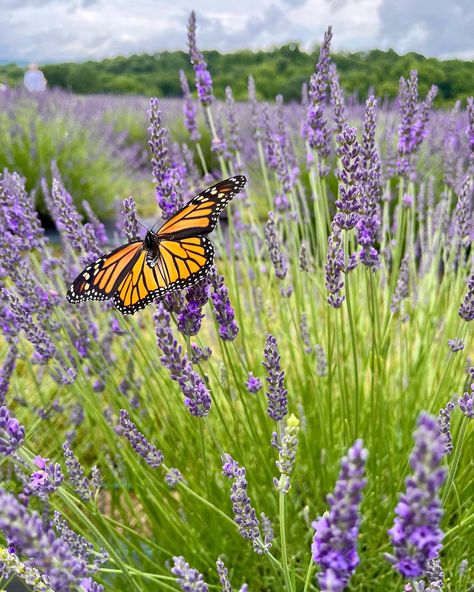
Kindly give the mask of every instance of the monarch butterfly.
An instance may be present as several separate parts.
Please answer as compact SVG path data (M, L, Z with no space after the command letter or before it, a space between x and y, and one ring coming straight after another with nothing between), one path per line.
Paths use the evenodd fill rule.
M214 230L221 212L232 198L244 187L246 180L245 176L239 175L220 182L204 190L191 200L171 218L164 222L157 232L147 231L145 238L133 241L121 246L92 263L74 280L67 293L67 300L72 303L77 303L87 300L107 300L112 298L114 306L123 314L133 314L157 298L173 291L184 289L196 283L206 275L212 266L214 258L214 247L206 235Z

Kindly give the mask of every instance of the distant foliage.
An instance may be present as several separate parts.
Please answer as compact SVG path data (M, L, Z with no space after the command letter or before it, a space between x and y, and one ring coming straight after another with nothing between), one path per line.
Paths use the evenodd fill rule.
M342 87L346 94L356 93L361 99L365 99L370 89L375 89L379 97L394 98L398 93L398 78L414 68L419 72L420 91L425 94L433 83L440 89L436 104L441 105L458 99L465 100L472 91L472 81L474 77L474 61L449 60L443 61L413 53L400 56L394 51L373 50L366 52L332 54L332 61L337 67ZM98 62L51 64L42 68L51 87L57 87L81 94L105 93L122 94L140 94L148 96L168 97L182 96L178 72L183 69L190 77L191 69L186 53L182 51L166 52L150 55L144 54L103 60ZM231 84L236 100L246 99L248 74L252 74L257 82L259 98L272 100L278 94L282 94L286 101L299 100L302 82L307 81L313 70L319 54L319 47L310 53L303 52L295 42L266 51L241 50L223 55L217 51L203 51L204 58L213 74L213 80L216 98L224 99L226 86ZM16 65L0 66L0 81L5 80L11 85L18 85L22 80L24 69Z

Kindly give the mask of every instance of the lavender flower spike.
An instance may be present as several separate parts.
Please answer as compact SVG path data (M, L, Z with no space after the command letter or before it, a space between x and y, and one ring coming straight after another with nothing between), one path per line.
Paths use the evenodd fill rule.
M474 382L471 386L471 393L465 392L464 394L458 401L459 406L463 414L470 419L474 419Z
M157 468L163 463L163 456L162 452L149 442L145 436L140 432L138 430L135 424L131 421L129 413L123 409L120 412L120 424L122 431L122 433L129 441L136 453L144 459L147 464L153 468Z
M338 210L334 217L333 223L342 229L348 230L354 227L358 223L361 204L361 168L359 155L361 148L357 140L357 133L355 128L345 125L341 134L338 135L338 143L340 144L341 158L341 165L339 191L339 196L335 203Z
M190 336L195 335L200 331L202 319L204 316L202 313L202 307L207 303L209 296L209 282L207 278L204 278L186 291L186 299L187 301L178 316L178 329L183 335Z
M182 556L175 556L173 559L174 565L171 571L175 576L180 587L183 592L208 592L208 586L204 581L202 574L195 569L191 568Z
M327 592L342 592L346 587L359 562L357 550L357 544L360 522L360 514L361 492L366 483L365 474L365 466L368 454L361 440L357 440L349 450L347 456L342 459L339 476L333 495L328 495L327 500L330 507L329 511L313 523L315 530L312 546L313 560L320 565L321 569L317 576L320 589Z
M221 557L219 557L216 562L216 567L220 582L221 586L221 592L232 592L232 588L231 584L229 580L228 571Z
M280 358L277 341L273 335L269 334L266 340L264 352L264 360L263 365L267 371L267 396L268 400L267 413L270 417L276 421L281 420L287 414L288 410L287 391L284 385L284 372L281 368L280 363Z
M122 224L123 232L129 242L133 241L137 239L139 235L138 228L137 213L135 199L131 196L123 200L122 211L121 210L122 218Z
M239 331L239 327L235 319L235 313L230 301L227 288L224 283L224 278L217 271L214 266L208 276L212 289L211 297L214 307L214 314L219 325L219 336L225 341L231 341L235 339Z
M192 140L196 142L200 140L200 135L196 120L196 109L191 95L187 78L183 70L179 70L180 81L184 99L183 106L183 110L185 121L185 125L189 133Z
M75 491L80 498L85 501L89 501L91 498L91 490L89 480L85 474L83 469L77 458L71 448L69 442L65 441L63 445L63 452L67 469L70 482Z
M170 377L178 383L185 397L185 404L188 408L191 414L197 417L207 416L209 412L211 404L211 400L209 392L201 376L193 369L192 364L186 355L182 357L182 348L174 338L170 326L170 314L167 312L162 303L159 303L154 316L157 344L163 354L161 358L161 363L170 371Z
M299 427L300 423L298 419L295 415L291 414L288 418L279 447L279 457L276 465L281 475L280 479L274 478L274 484L277 490L284 494L288 493L290 486L290 476L293 471L298 444Z
M9 456L23 443L25 435L25 430L23 426L21 426L17 419L13 417L5 406L0 406L0 454L2 455Z
M197 49L196 40L196 16L194 11L192 11L188 23L188 38L189 56L194 69L196 86L199 99L203 107L209 106L214 101L212 79L207 67L207 65L201 52Z
M258 539L260 538L259 523L255 510L251 505L251 500L247 492L248 485L246 477L246 471L245 467L241 467L230 455L226 454L223 459L223 472L226 477L233 480L231 488L231 498L235 523L239 526L239 531L242 537L253 542L254 549L258 554L261 550L258 544Z
M329 295L327 299L328 303L335 308L340 308L344 302L345 296L340 293L344 286L344 254L342 244L342 230L332 222L332 231L328 239L328 245L327 258L325 266L325 282Z
M468 289L464 298L459 308L458 313L461 318L467 322L474 320L474 273L472 273L467 281L467 285Z
M270 258L274 268L276 277L282 280L287 276L287 261L281 250L280 242L277 233L275 215L271 210L268 214L268 220L265 226L265 239L268 247Z
M394 548L394 556L387 556L388 560L393 563L396 570L403 576L409 578L420 576L424 572L427 560L435 558L440 550L443 534L439 524L443 513L438 493L446 475L446 469L441 465L445 449L445 441L435 417L423 413L419 417L414 435L415 445L409 462L414 473L406 479L406 492L402 494L395 510L397 516L389 532Z
M325 110L327 86L328 86L329 65L330 61L329 54L332 32L330 26L324 35L324 39L320 49L319 59L314 73L311 77L309 91L309 105L307 113L307 121L304 127L307 141L312 149L316 150L321 159L326 159L330 154L330 134L324 114Z

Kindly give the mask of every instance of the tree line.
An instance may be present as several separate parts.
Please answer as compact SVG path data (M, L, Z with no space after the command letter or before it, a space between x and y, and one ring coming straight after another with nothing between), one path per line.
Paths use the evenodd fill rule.
M362 100L372 88L378 96L392 99L397 95L399 76L408 76L410 69L418 69L420 92L425 94L432 84L439 86L438 105L452 104L457 99L465 100L472 92L472 81L474 77L474 61L440 60L413 53L400 55L393 51L372 50L365 52L332 53L331 58L337 67L343 89L349 94L357 94ZM144 54L75 63L48 64L41 66L51 88L57 87L79 94L112 93L165 97L182 96L177 72L182 68L191 80L192 71L187 54L181 51L165 51L152 55ZM297 43L290 43L280 47L265 51L242 50L224 54L214 50L203 52L213 78L216 97L223 99L226 85L231 86L237 100L244 100L247 96L247 81L249 73L255 77L258 98L271 100L280 92L286 101L300 100L302 83L309 80L319 53L319 47L310 53L302 51ZM11 86L21 84L25 68L13 64L0 66L0 82L5 82Z

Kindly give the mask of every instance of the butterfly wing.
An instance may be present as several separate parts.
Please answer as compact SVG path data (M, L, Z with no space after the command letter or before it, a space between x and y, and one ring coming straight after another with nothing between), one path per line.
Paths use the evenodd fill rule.
M111 298L123 279L133 267L134 263L143 251L143 241L135 241L119 247L113 251L101 257L84 269L82 273L78 275L70 287L66 296L68 301L72 303L77 303L87 300L98 300L103 301Z
M175 240L161 240L159 244L159 255L155 267L150 267L146 262L146 253L142 252L122 280L113 297L113 305L123 314L133 314L157 298L162 297L168 293L186 288L196 283L206 275L212 266L214 258L214 249L211 242L204 236L194 236Z
M203 234L207 234L214 230L220 214L228 203L244 186L246 182L245 176L241 175L237 175L226 180L220 182L208 188L199 194L190 201L177 213L162 225L156 234L160 238L170 238L175 240Z

